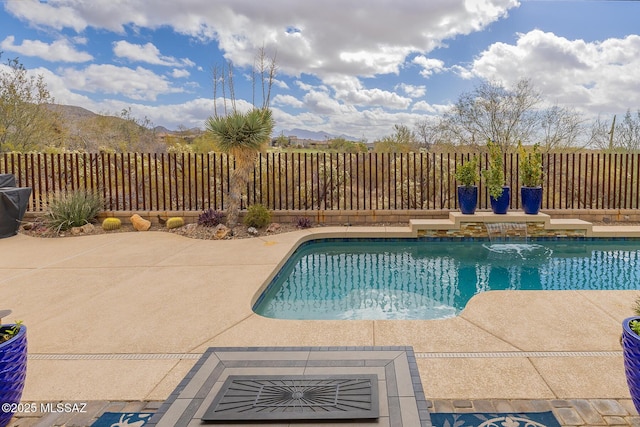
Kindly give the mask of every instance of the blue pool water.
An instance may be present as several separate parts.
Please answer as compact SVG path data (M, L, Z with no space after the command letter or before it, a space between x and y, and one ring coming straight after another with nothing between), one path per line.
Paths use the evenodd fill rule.
M300 246L279 272L255 304L254 312L267 317L286 319L438 319L457 315L475 294L492 290L615 290L640 288L640 240L580 240L513 243L494 243L478 241L448 242L407 239L365 240L326 239L308 242Z

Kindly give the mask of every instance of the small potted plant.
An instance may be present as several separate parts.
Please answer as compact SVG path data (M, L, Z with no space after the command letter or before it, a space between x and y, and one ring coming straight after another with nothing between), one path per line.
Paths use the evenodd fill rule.
M488 168L483 174L490 199L491 206L493 214L506 214L510 203L510 187L505 184L505 178L503 166L503 154L498 145L490 140L487 141L488 153Z
M10 314L11 310L2 310L0 313L0 403L11 405L16 405L20 403L21 398L26 376L27 354L27 350L26 327L19 322L12 324L2 324L1 318ZM14 411L0 411L0 426L6 426L10 422Z
M640 297L635 302L634 311L636 315L625 319L622 324L622 333L621 342L623 349L623 357L626 377L629 390L632 400L637 411L640 412Z
M532 152L528 153L524 148L521 143L518 144L519 160L519 172L521 183L521 197L523 209L526 214L538 214L541 207L542 197L542 156L539 149L539 144L534 144Z
M478 169L478 158L474 155L472 158L463 163L458 164L455 174L455 179L461 184L457 186L457 195L461 213L464 214L474 214L477 208L478 190L476 183L479 179Z

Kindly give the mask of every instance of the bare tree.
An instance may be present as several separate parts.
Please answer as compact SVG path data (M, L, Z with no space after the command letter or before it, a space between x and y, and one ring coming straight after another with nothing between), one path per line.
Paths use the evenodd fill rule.
M592 123L590 131L589 144L596 148L607 151L623 151L630 152L640 150L640 109L634 114L628 109L623 119L617 122L615 114L611 121L603 119L599 116Z
M432 120L424 119L415 124L415 133L419 141L421 147L428 151L432 145L436 144L439 136L438 124Z
M539 117L540 121L539 126L539 137L538 141L545 152L560 148L564 149L576 146L583 132L583 121L578 113L572 110L565 108L556 105L541 111Z
M442 130L447 133L452 142L459 145L474 144L481 144L489 140L493 141L503 153L513 150L518 142L528 143L535 132L540 119L538 113L537 107L541 99L540 95L533 87L529 80L523 79L518 82L513 89L508 89L498 82L484 82L470 92L462 94L449 112L445 113L442 123Z
M636 151L640 149L640 109L634 114L628 109L624 117L615 128L615 137L616 145L621 149L625 151Z

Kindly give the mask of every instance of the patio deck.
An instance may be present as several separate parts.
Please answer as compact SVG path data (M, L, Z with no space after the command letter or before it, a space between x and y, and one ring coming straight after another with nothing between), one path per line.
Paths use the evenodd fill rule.
M409 236L407 227L327 227L257 238L226 241L193 240L165 232L120 233L59 239L38 239L22 235L0 240L0 287L3 308L10 308L29 328L29 367L23 402L164 401L208 347L279 346L413 346L426 398L432 402L462 402L463 411L475 402L543 401L548 402L615 401L635 416L626 386L619 340L621 321L630 314L636 291L497 291L476 295L458 317L442 320L415 321L381 320L338 321L292 321L264 318L252 312L252 301L299 241L318 237ZM616 227L615 232L622 236L638 233L639 227Z

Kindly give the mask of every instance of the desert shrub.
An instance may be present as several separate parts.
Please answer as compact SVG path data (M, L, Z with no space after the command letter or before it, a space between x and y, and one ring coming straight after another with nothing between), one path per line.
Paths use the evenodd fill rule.
M214 227L222 223L224 215L222 211L216 211L210 208L199 215L198 220L198 225L209 227Z
M45 215L45 221L48 227L61 231L67 230L73 227L79 227L94 221L97 216L103 209L103 198L96 193L83 190L79 190L69 193L56 195L51 202Z
M245 216L244 220L244 224L250 227L261 228L265 227L270 223L271 219L271 214L268 209L264 206L260 204L256 204L249 207Z
M311 227L312 226L312 222L310 218L306 217L297 217L295 221L296 226L297 228L306 229Z

